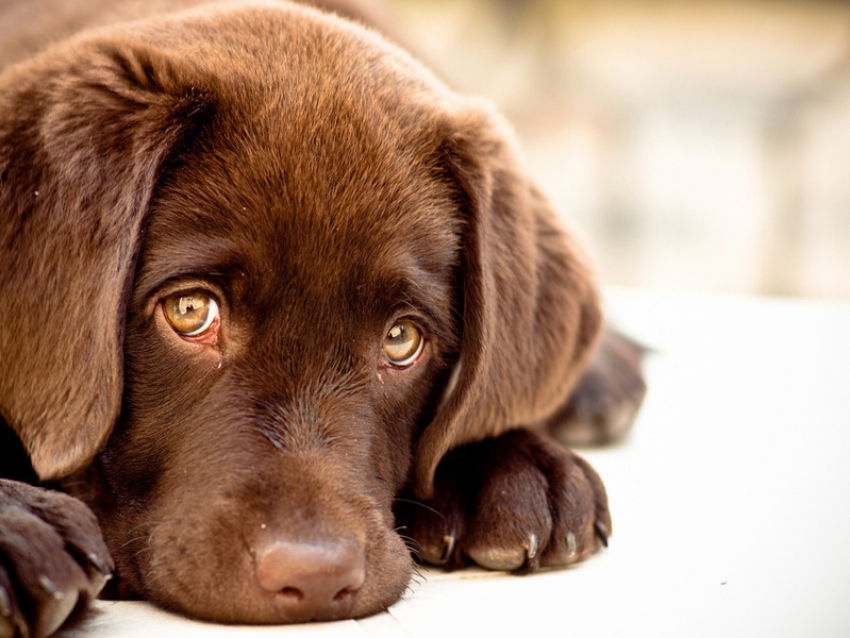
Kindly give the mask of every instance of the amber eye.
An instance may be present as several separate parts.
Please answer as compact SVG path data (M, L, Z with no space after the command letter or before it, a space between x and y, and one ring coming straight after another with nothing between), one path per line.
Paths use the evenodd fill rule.
M182 336L188 337L201 335L208 330L218 316L218 305L212 297L200 292L175 295L166 299L163 306L166 319L175 331Z
M395 324L388 332L383 341L383 352L389 362L396 367L405 367L413 363L420 355L424 344L424 340L418 328L411 321L403 320Z

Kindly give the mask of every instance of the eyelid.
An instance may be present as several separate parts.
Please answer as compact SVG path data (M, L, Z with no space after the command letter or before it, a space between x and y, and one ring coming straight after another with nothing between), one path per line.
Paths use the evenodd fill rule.
M185 279L181 278L168 280L159 286L148 298L148 303L154 306L162 304L168 299L177 296L189 296L193 294L202 294L216 301L220 312L223 308L222 300L227 302L227 295L224 295L221 287L201 277L192 277Z

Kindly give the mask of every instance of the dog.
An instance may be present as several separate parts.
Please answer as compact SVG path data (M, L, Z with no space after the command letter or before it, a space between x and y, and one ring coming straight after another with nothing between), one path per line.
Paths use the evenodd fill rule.
M141 598L190 617L229 623L283 623L367 616L387 608L404 594L417 560L451 569L468 564L523 573L581 561L608 542L612 527L604 486L594 470L563 444L618 439L634 419L644 394L640 347L604 325L597 287L586 257L522 167L510 129L490 106L455 94L413 58L342 5L331 11L283 0L66 3L60 23L40 25L20 16L50 15L47 0L3 5L0 100L0 636L48 636L99 594Z

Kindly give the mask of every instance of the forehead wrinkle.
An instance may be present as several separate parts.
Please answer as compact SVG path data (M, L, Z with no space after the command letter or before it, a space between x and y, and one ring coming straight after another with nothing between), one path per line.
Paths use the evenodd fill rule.
M409 253L392 260L378 260L375 267L368 270L366 276L360 280L352 279L350 286L363 290L360 302L370 308L372 314L378 313L377 320L388 320L392 313L398 313L407 310L420 314L441 332L452 332L452 312L455 300L453 289L453 272L452 268L434 269L427 267Z
M199 234L155 240L148 239L143 247L141 258L141 266L136 282L136 294L145 297L167 282L183 278L200 277L224 278L243 268L240 253L234 243L224 237Z

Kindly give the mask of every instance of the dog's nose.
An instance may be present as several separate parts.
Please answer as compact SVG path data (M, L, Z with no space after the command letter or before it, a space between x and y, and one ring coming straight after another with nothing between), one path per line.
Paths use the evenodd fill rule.
M278 606L288 621L327 620L346 617L351 613L356 595L365 580L365 557L362 547L354 541L340 540L314 543L274 540L257 550L255 556L255 569L257 581L262 588L274 596L274 604Z

